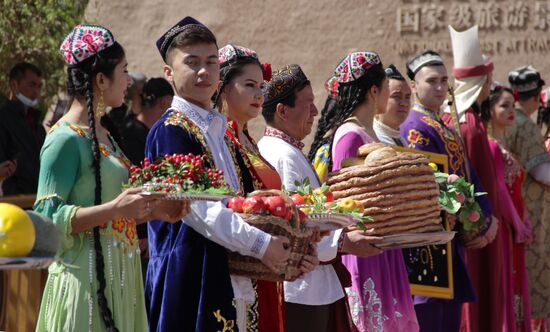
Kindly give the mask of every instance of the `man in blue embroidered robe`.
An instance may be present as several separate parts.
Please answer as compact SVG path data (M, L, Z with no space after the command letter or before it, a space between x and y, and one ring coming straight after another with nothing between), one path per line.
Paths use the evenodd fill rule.
M289 250L285 249L288 239L275 237L247 224L221 202L192 202L192 211L181 223L171 224L158 220L152 221L148 224L150 256L146 285L146 296L149 312L149 330L157 331L244 331L246 323L246 305L254 301L255 295L250 278L229 275L226 250L230 250L260 259L273 270L279 271L283 269L289 256ZM151 129L146 142L146 155L151 161L168 154L183 154L206 155L206 163L223 171L227 184L236 191L241 190L235 167L235 162L224 139L227 122L226 117L212 109L210 99L216 90L219 80L218 50L215 37L204 25L190 17L186 17L163 35L156 43L166 64L164 68L165 75L176 91L171 107Z

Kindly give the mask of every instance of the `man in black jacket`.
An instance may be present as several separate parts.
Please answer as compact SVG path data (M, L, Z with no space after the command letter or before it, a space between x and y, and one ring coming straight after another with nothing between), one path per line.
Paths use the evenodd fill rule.
M3 181L2 186L4 195L11 195L31 193L36 193L39 171L39 154L45 138L45 130L41 122L42 118L41 113L37 108L39 98L42 86L42 73L37 67L29 63L22 62L15 65L9 73L10 94L9 99L0 109L0 162L13 161L17 166L14 174Z

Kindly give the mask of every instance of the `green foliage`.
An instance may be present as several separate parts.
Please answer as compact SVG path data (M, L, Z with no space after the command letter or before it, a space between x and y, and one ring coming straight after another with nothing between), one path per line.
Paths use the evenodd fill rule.
M66 77L64 63L59 51L59 47L63 39L75 25L81 23L88 0L0 0L0 65L0 94L8 95L9 91L8 73L15 63L23 61L33 63L43 72L44 82L42 93L44 104L49 105L60 89L64 90Z
M475 192L474 185L468 182L462 177L450 182L449 180L449 174L436 171L434 173L436 180L440 188L439 203L444 210L450 214L457 214L459 220L463 225L464 230L468 231L480 229L485 222L481 208L475 200L475 197L486 195L486 192ZM478 220L470 220L470 215L472 212L477 212L479 216Z

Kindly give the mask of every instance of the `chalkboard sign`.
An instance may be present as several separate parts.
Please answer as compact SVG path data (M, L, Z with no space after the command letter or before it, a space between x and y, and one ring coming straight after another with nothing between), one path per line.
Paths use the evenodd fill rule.
M454 298L451 241L443 245L432 245L414 248L403 249L403 256L408 273L411 290L412 295L427 296L437 298L451 299ZM448 160L446 155L427 152L406 148L391 147L400 151L416 153L425 155L429 160L437 165L439 171L448 173ZM449 230L449 225L446 219L446 213L442 212L441 217L446 229Z

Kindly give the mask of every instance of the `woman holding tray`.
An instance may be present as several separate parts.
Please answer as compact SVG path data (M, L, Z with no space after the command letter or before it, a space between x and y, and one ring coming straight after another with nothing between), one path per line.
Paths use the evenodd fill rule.
M162 203L155 198L139 196L140 189L131 189L121 192L122 184L128 182L128 168L130 164L118 146L99 122L107 107L121 106L129 81L124 50L114 39L110 31L100 26L80 25L73 29L61 45L61 52L68 65L68 93L74 98L70 109L51 130L42 149L39 182L35 210L52 219L61 237L61 247L57 255L60 259L50 266L37 326L37 331L148 331L136 224L154 218L176 222L188 213L188 202Z
M348 54L337 67L335 73L338 83L337 107L330 113L324 114L320 120L311 150L315 151L327 143L331 143L331 159L333 171L339 170L344 159L356 156L358 147L378 140L373 127L374 114L385 112L389 93L388 80L379 56L372 52L354 52ZM355 324L362 331L418 331L418 326L410 292L408 277L401 250L388 250L379 255L365 258L352 255L344 255L341 259L352 275L352 287L347 289L352 316Z
M525 245L532 241L532 229L522 194L522 187L525 177L525 170L516 156L505 148L505 136L506 128L514 125L515 121L514 98L512 90L498 85L492 90L489 99L482 104L482 118L486 122L489 133L489 143L496 170L499 198L499 207L504 223L501 229L502 233L495 241L501 241L503 250L501 256L503 260L502 269L499 274L503 277L504 301L504 319L502 328L511 331L531 331L531 309L529 293L527 272L525 262Z
M220 75L221 85L214 99L218 109L228 117L228 125L226 133L227 144L231 148L238 166L240 182L245 193L263 189L275 189L280 190L282 186L281 180L275 169L261 157L255 141L249 134L247 128L247 122L257 117L264 99L262 92L264 80L268 80L271 73L269 68L264 69L254 51L243 47L229 44L219 49ZM257 301L249 309L249 331L266 331L281 332L285 331L284 298L282 283L260 280L256 280ZM319 264L316 256L307 256L302 262L302 271L306 273L312 270Z

